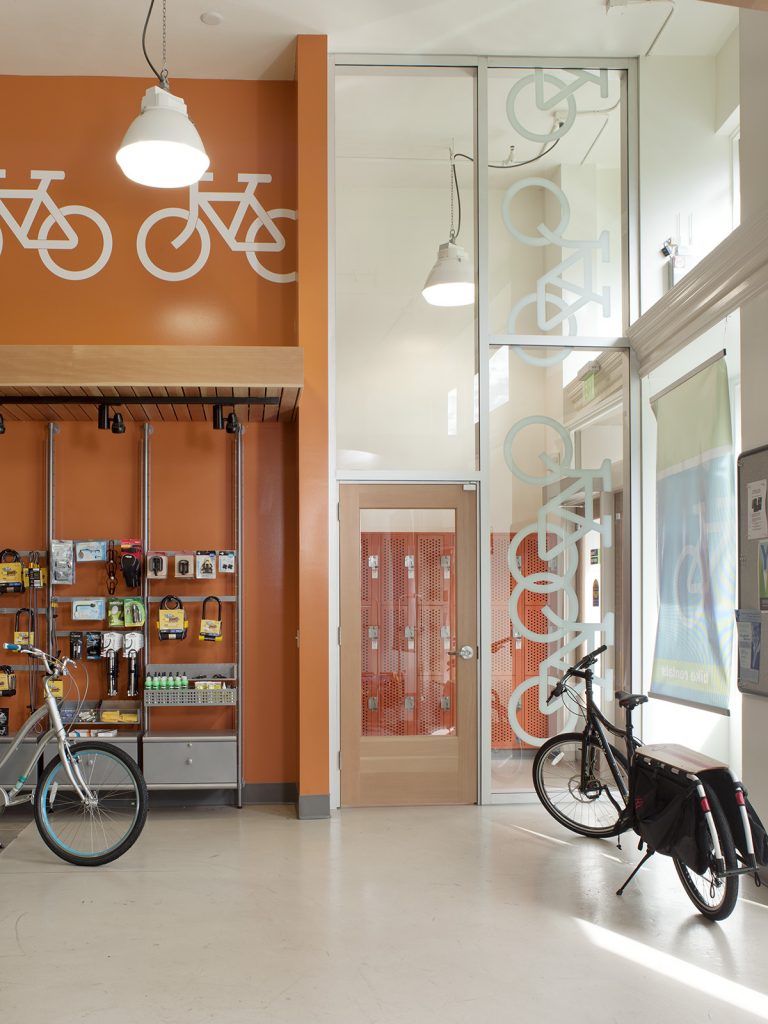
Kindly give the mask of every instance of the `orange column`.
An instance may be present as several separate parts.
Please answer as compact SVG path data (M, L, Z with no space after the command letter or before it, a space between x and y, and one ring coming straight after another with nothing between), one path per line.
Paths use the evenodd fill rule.
M299 36L297 41L298 243L298 342L304 349L305 384L299 409L298 474L299 518L299 789L298 816L302 818L328 817L330 805L329 790L328 513L328 190L327 40L326 36Z

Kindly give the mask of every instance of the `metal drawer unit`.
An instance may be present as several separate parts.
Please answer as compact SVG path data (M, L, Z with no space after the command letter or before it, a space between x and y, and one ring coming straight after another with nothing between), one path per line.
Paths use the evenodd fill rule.
M138 733L134 733L113 737L76 737L70 733L69 739L72 744L86 744L92 741L106 743L119 748L138 763ZM58 755L58 749L55 741L50 741L46 746L44 758L46 765Z
M187 788L202 789L237 788L237 736L233 733L224 735L218 734L203 734L173 737L160 735L145 735L143 741L144 775L149 788L168 789L180 789Z

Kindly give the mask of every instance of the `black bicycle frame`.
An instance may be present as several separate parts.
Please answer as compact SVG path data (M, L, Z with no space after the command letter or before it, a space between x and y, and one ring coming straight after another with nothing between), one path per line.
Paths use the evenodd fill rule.
M581 788L586 791L590 776L588 754L592 740L596 737L599 744L605 755L624 802L628 801L629 793L603 728L603 725L613 734L624 739L626 743L628 764L630 763L636 746L632 733L631 711L627 710L627 725L625 730L618 729L606 718L595 704L592 691L593 672L589 669L584 670L573 670L571 674L584 679L586 700L586 725L582 735Z

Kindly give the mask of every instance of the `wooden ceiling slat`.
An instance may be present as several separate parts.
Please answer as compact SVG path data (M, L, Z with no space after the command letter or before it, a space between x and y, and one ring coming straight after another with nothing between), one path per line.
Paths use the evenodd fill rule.
M251 406L241 406L236 408L236 410L240 422L243 423L248 422L250 418ZM234 387L232 390L234 398L247 398L249 395L249 388L245 387Z
M97 420L98 416L98 411L96 406L87 404L73 406L73 408L78 411L78 419L83 420ZM74 397L80 397L86 394L85 390L82 387L70 386L65 389L66 393Z
M190 408L188 405L182 403L172 406L178 421L189 422L192 418ZM174 387L170 386L165 389L169 397L178 398L182 399L185 395L184 389L180 387Z
M29 407L23 406L8 406L0 407L0 409L9 409L9 418L25 421L30 421L34 418L29 410ZM10 387L2 389L4 393L10 395L20 395L21 391L17 388ZM13 410L13 414L11 417L11 407Z
M130 405L122 405L121 409L126 420L144 422L146 418L141 407ZM108 389L114 392L116 397L122 397L131 398L136 397L132 388L128 387L116 387Z
M140 407L142 409L147 420L153 420L158 421L162 418L159 412L158 407L150 402L143 403ZM152 399L151 388L137 386L133 385L133 390L136 397L141 398L146 397Z
M199 422L206 420L206 411L204 407L196 404L191 404L183 407L187 410L189 417L192 421ZM178 389L186 397L193 397L197 398L201 397L200 388L194 387L187 387Z
M217 398L217 389L214 387L206 387L202 386L198 389L201 397L206 397ZM207 421L212 419L212 411L210 406L202 406L204 413L204 417Z
M157 407L162 420L166 421L177 422L177 416L173 405L160 404ZM149 390L153 397L162 398L169 398L168 390L164 387L151 387Z
M114 405L116 406L126 422L135 420L134 413L131 406L127 405L121 405L119 401L121 394L120 390L114 386L104 385L97 389L105 400L114 400ZM132 391L128 389L130 393L132 397ZM124 393L127 389L122 389Z
M291 422L295 417L295 413L299 395L299 389L292 389L285 388L283 392L278 418L280 422Z
M263 408L263 418L264 422L275 422L279 420L279 414L282 403L282 389L274 388L267 388L265 391L265 397L276 398L280 400L279 404L271 405L265 405Z

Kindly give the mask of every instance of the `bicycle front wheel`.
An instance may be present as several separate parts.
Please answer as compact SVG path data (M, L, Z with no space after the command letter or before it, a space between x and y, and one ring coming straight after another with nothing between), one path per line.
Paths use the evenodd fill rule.
M610 837L626 830L628 826L620 822L626 800L603 749L596 740L589 740L586 749L586 763L582 774L583 743L581 733L566 733L551 738L538 749L533 762L533 780L537 795L545 808L557 821L578 834L590 837ZM626 793L629 789L627 760L615 747L609 746Z
M120 749L108 743L93 741L71 745L69 750L72 761L71 767L78 784L84 783L93 798L84 800L73 786L66 766L58 755L46 768L35 794L34 806L36 824L43 840L53 852L66 861L81 866L96 866L110 862L121 856L135 843L145 824L148 808L148 794L146 784L136 763Z
M723 920L731 914L736 904L739 890L739 875L724 877L717 873L714 846L709 835L708 863L704 873L699 874L676 857L672 857L678 875L689 898L700 913L712 920ZM707 795L726 870L736 869L737 863L735 847L730 828L720 805L713 792L708 789Z

